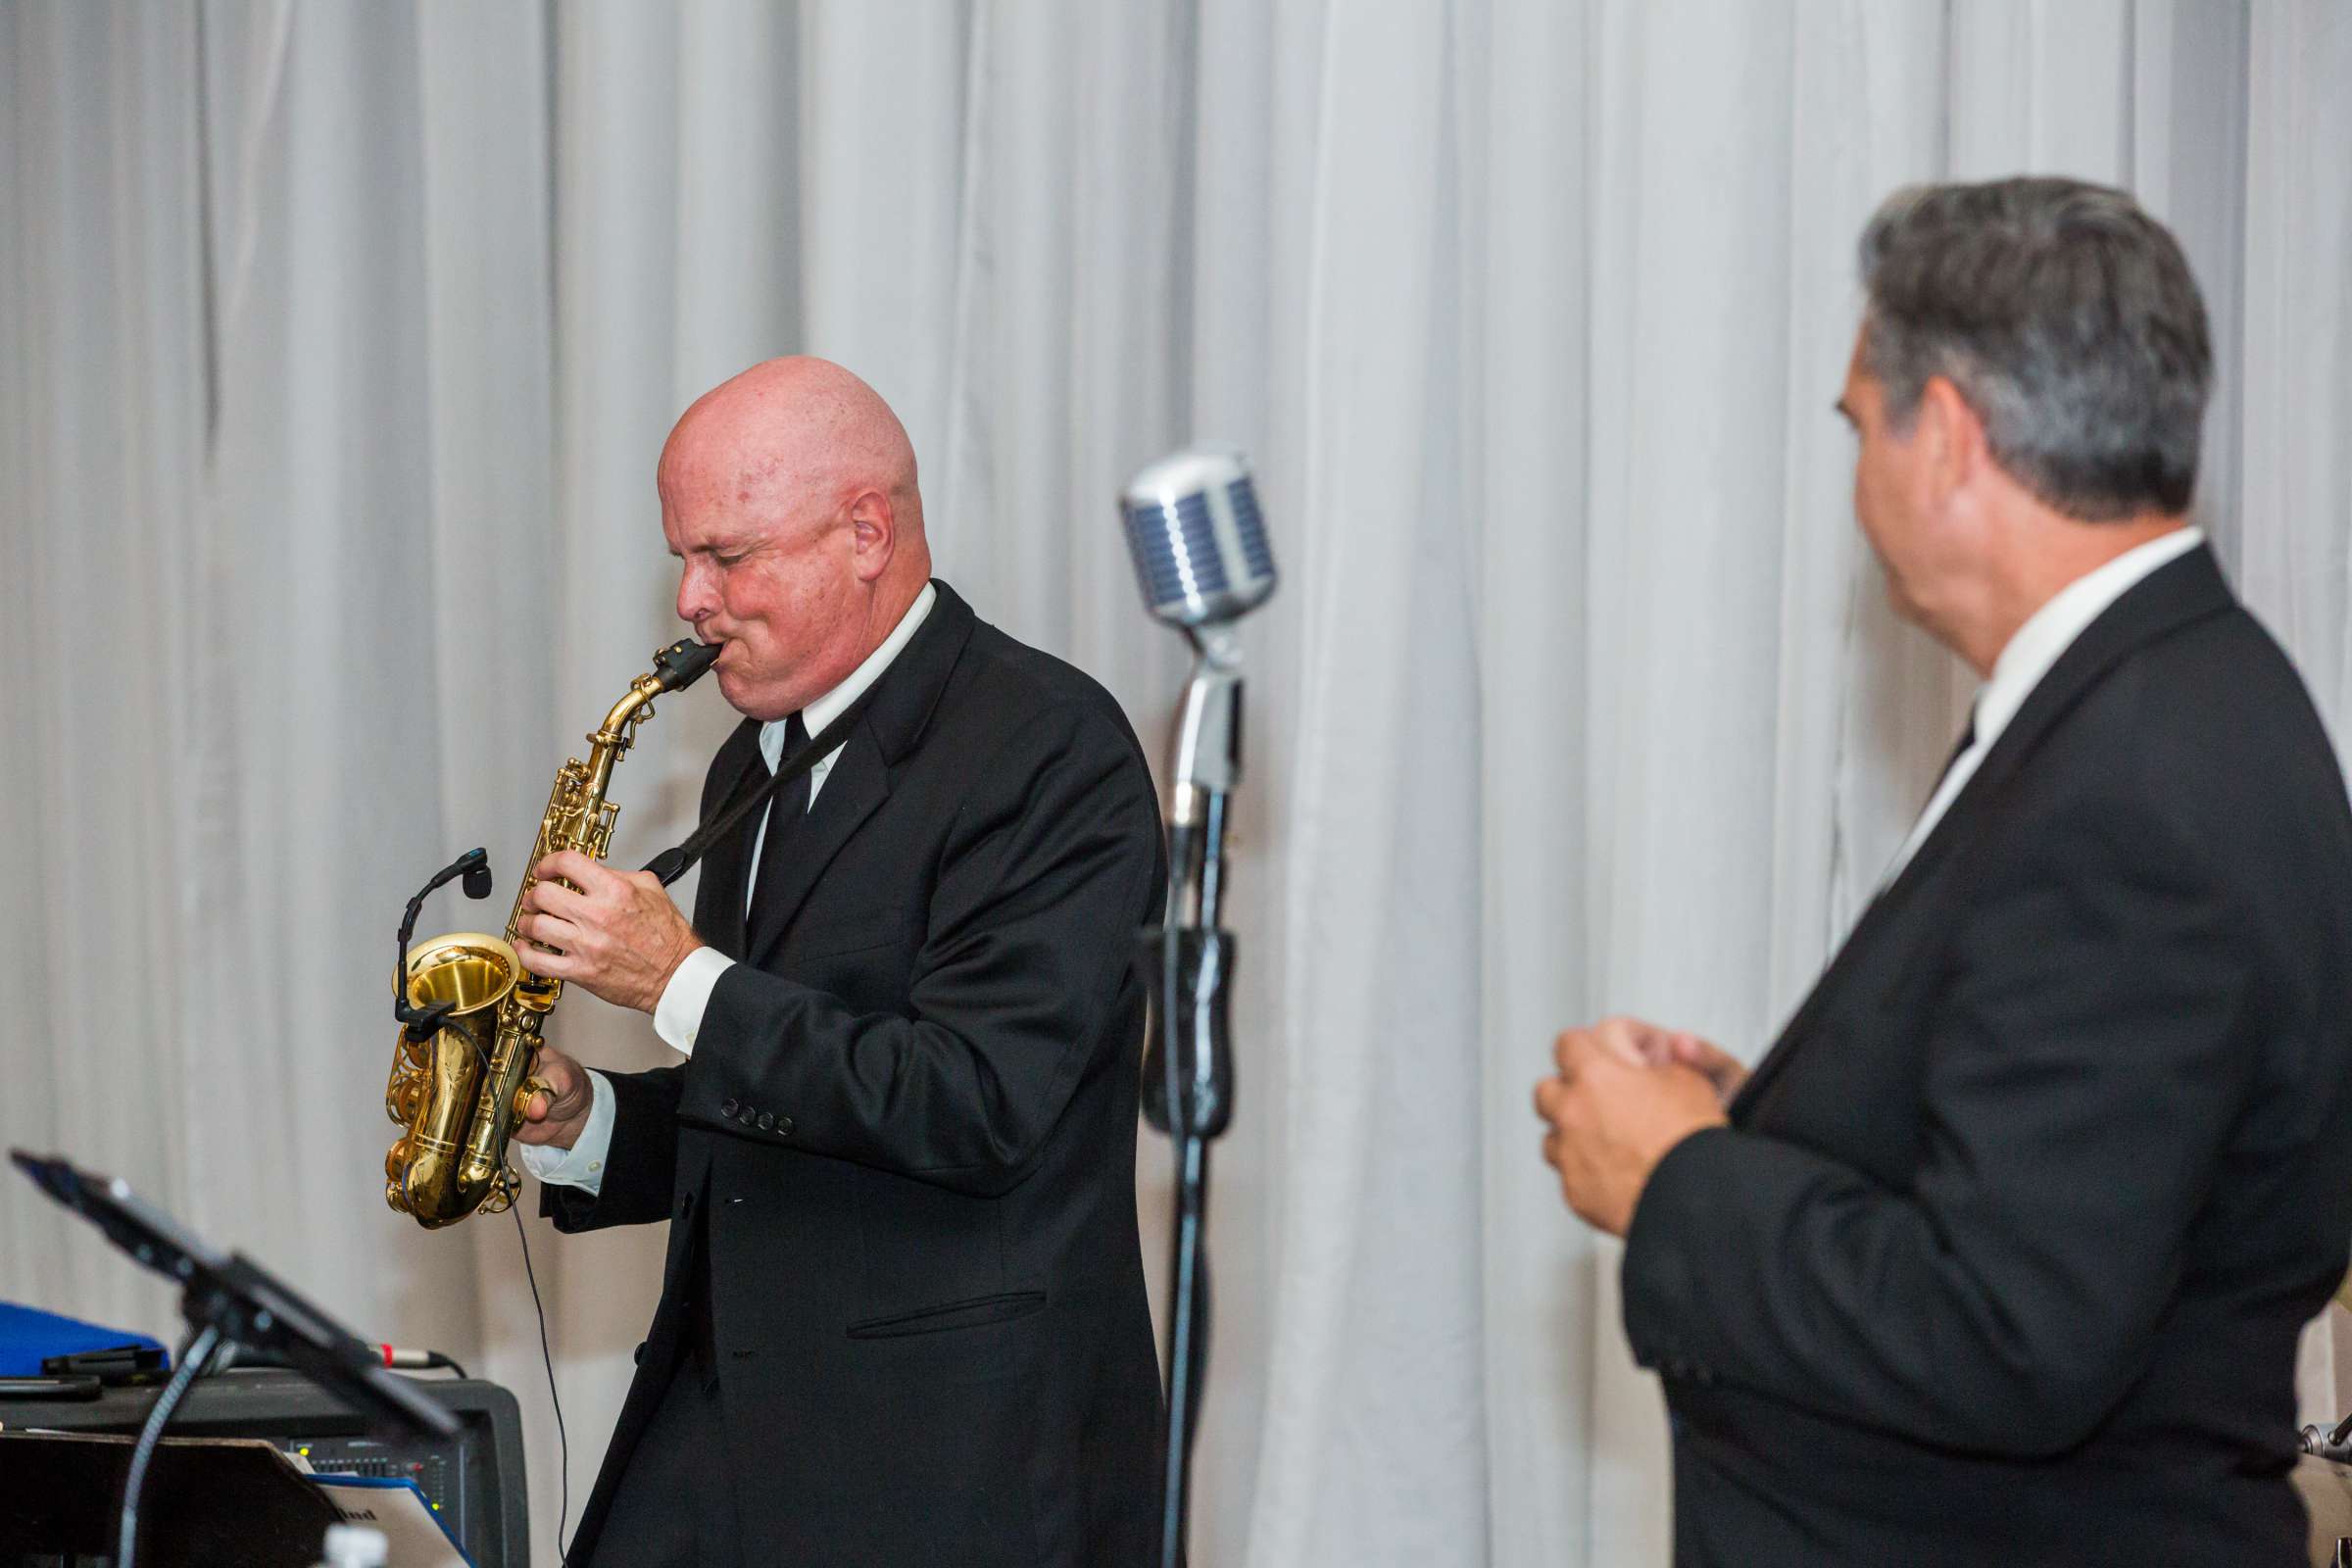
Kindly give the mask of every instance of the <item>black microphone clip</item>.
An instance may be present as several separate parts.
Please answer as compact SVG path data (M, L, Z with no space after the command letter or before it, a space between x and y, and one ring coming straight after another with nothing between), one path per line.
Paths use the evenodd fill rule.
M441 1002L420 1009L410 1001L407 985L408 956L414 929L422 905L431 893L452 880L460 880L466 898L477 901L488 896L494 885L484 847L469 850L430 877L407 905L398 932L399 956L394 977L395 1018L403 1024L404 1039L418 1044L430 1039L457 1008L456 1002Z

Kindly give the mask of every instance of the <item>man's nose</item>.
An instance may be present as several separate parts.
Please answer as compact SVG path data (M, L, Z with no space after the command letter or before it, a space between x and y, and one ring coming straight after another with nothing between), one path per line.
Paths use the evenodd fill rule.
M691 563L682 572L675 608L680 618L696 625L717 610L716 597L710 590L707 575Z

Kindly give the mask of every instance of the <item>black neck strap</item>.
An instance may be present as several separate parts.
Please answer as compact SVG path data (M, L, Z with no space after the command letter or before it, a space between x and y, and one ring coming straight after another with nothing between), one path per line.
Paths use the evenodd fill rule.
M763 809L776 791L811 769L846 742L853 727L860 720L884 682L878 678L798 752L780 761L773 773L701 824L683 843L655 857L643 869L652 872L665 887L675 882L716 843L741 826L748 817Z

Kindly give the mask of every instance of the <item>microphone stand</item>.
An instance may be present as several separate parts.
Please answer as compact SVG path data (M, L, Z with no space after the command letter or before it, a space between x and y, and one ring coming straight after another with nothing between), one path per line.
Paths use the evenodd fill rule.
M1170 1137L1174 1157L1176 1211L1172 1237L1167 1413L1160 1568L1182 1568L1185 1559L1190 1468L1208 1348L1209 1294L1204 1239L1209 1143L1225 1131L1231 1117L1233 1071L1227 1028L1227 991L1235 956L1234 936L1218 926L1226 808L1231 788L1240 781L1241 683L1238 642L1229 624L1189 629L1198 656L1179 723L1173 803L1168 823L1170 877L1164 924L1144 934L1141 964L1153 993L1157 1031L1147 1049L1143 1069L1143 1110L1151 1124Z

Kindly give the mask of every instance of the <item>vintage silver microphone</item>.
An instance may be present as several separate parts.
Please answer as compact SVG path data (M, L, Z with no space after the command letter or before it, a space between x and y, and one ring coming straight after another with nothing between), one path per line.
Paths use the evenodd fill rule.
M1170 882L1163 926L1146 934L1142 965L1153 995L1157 1029L1145 1056L1142 1083L1144 1114L1174 1145L1177 1200L1171 1262L1167 1442L1160 1560L1163 1568L1182 1568L1190 1462L1207 1348L1208 1297L1204 1246L1208 1142L1226 1129L1232 1105L1232 1069L1225 1003L1235 942L1218 924L1226 802L1241 776L1242 655L1233 623L1269 598L1278 581L1247 464L1236 450L1203 447L1173 454L1141 471L1121 494L1121 511L1143 592L1152 614L1185 631L1197 654L1177 726L1168 823Z
M1121 497L1130 544L1151 613L1185 630L1233 622L1265 601L1278 581L1246 459L1235 449L1205 446L1174 453L1138 472Z
M1207 793L1229 791L1240 778L1240 648L1232 625L1271 596L1278 579L1247 462L1237 450L1200 446L1166 457L1139 472L1120 497L1128 539L1148 609L1156 617L1185 631L1198 655L1178 725L1171 825L1193 828L1202 826Z

